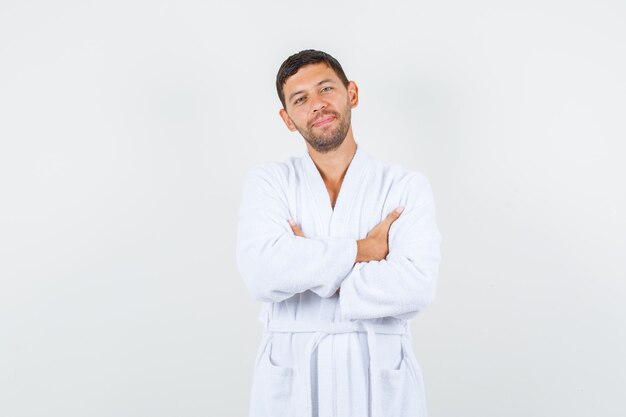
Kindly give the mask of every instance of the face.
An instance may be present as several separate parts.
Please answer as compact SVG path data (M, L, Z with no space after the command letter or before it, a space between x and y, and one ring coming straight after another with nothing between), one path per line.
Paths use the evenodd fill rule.
M323 62L305 66L299 69L297 73L287 79L283 89L286 109L280 109L280 116L291 131L298 131L312 148L321 153L329 152L339 147L343 142L350 129L351 123L351 111L358 103L358 90L355 83L351 81L346 88L330 66Z

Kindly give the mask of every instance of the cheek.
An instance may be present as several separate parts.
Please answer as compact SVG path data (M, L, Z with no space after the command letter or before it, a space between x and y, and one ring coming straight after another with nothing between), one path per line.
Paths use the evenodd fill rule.
M292 121L299 126L306 126L308 121L309 115L307 110L303 106L299 108L293 113Z

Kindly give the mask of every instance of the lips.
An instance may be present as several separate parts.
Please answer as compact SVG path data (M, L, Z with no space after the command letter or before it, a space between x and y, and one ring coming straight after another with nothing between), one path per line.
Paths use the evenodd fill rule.
M335 118L334 116L330 115L328 116L324 116L318 120L313 123L313 126L316 127L322 127L328 124L334 120Z

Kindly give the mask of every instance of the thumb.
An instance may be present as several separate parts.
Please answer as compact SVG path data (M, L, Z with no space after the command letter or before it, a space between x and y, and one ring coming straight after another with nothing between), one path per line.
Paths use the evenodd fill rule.
M298 225L297 225L293 219L289 219L288 221L290 225L292 230L296 236L304 237L304 235L302 231Z
M404 207L397 207L397 208L390 212L386 218L385 221L386 221L390 224L394 221L399 218L404 209Z

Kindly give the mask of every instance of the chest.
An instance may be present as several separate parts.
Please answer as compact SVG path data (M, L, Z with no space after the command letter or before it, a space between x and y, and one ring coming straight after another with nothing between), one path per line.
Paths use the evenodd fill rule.
M327 188L321 178L300 176L298 181L291 181L288 185L288 203L290 212L303 231L305 237L350 237L358 239L365 238L368 232L384 218L386 207L394 202L392 183L374 172L368 172L358 176L346 177L340 187L334 187Z

